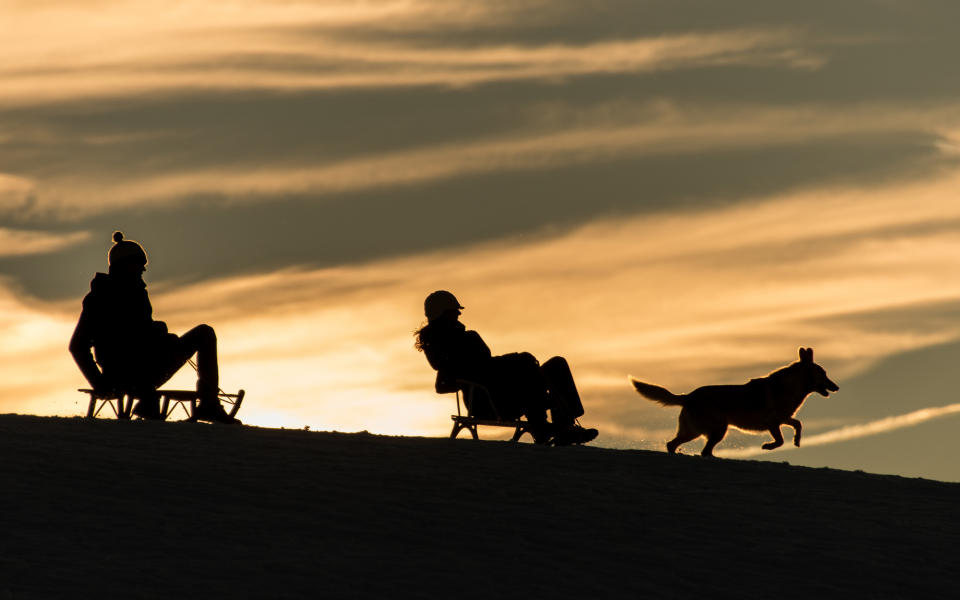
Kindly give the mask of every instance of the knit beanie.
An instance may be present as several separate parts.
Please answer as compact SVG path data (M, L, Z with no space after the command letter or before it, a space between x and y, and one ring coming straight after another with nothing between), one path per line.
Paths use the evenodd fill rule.
M108 265L112 266L116 264L130 261L134 261L145 266L148 262L147 254L141 245L135 241L131 240L124 240L122 232L116 231L113 235L114 244L108 254Z

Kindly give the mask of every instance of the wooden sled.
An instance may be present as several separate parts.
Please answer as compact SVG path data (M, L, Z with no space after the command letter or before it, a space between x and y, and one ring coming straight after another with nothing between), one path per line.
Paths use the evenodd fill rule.
M474 440L478 440L478 426L501 427L513 428L514 432L511 441L517 442L525 432L532 434L529 422L521 418L515 419L508 419L501 417L492 400L489 390L484 386L478 383L466 380L458 379L456 383L458 388L456 392L457 404L457 415L450 415L454 423L450 438L455 439L461 430L465 429L469 431ZM491 410L488 411L493 414L495 418L478 418L474 416L475 408L482 403ZM464 407L461 412L461 403Z
M99 392L92 389L82 388L77 390L90 396L86 418L96 418L105 406L109 405L118 419L131 419L134 401L139 399L137 394L121 391ZM194 416L199 398L196 390L155 390L160 397L160 411L161 419L165 420L175 412L178 406L182 408L189 421L197 420ZM243 401L245 392L242 388L235 394L231 394L220 391L218 397L226 413L231 417L235 417Z

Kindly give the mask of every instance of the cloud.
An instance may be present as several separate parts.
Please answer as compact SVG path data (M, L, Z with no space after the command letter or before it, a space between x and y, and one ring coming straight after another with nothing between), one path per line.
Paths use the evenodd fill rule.
M57 234L39 231L27 231L0 227L0 258L6 257L48 253L55 252L89 239L89 232L78 232L63 234Z
M26 178L0 172L0 209L5 210L12 210L23 209L31 200L34 196L35 190L35 183ZM2 137L0 143L5 141Z
M847 426L823 433L804 437L802 443L804 447L824 445L867 437L914 426L960 412L960 402L946 406L932 407L921 409L905 414L888 417L866 423ZM716 453L722 457L734 458L748 458L762 455L768 451L755 448L721 450ZM774 451L792 450L796 448L788 443Z
M77 382L76 369L66 349L74 323L56 306L41 303L27 302L15 295L4 278L0 278L0 412L14 412L38 414L79 414L80 410L70 393Z
M35 51L43 60L27 57L0 71L6 83L0 93L0 106L91 97L136 95L151 92L185 93L191 90L231 89L300 90L428 86L457 87L500 81L553 79L596 74L633 73L723 65L781 66L804 69L819 68L825 59L799 47L799 36L792 32L761 30L679 35L570 45L552 44L539 46L505 45L478 48L426 47L372 42L350 43L338 39L283 37L273 32L203 31L203 35L166 37L119 46L126 49L118 53L116 45L101 45L52 58L40 49Z
M943 142L933 151L952 156L954 126L960 116L948 106L916 111L880 106L849 110L802 106L773 109L758 107L724 107L706 111L677 107L665 102L636 106L616 106L619 122L611 122L610 107L579 112L557 108L552 117L543 116L539 130L360 156L308 166L275 165L267 159L263 165L182 170L124 180L122 173L107 186L98 178L90 180L79 174L69 174L60 181L54 176L38 186L32 212L41 215L52 211L72 220L98 211L150 204L178 204L199 196L231 200L262 201L292 195L326 195L416 185L472 175L558 169L568 166L656 156L766 148L824 140L909 131L923 131ZM577 126L560 127L560 122L577 122Z

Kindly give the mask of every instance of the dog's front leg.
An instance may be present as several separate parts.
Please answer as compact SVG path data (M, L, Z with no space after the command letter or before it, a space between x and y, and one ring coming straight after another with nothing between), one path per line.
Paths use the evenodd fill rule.
M800 421L793 418L788 418L784 423L791 426L795 431L793 442L795 446L799 447L800 445L801 434L802 426Z
M771 450L779 447L783 445L784 441L780 428L779 423L778 425L769 429L769 431L773 437L774 441L763 444L762 448L766 450Z

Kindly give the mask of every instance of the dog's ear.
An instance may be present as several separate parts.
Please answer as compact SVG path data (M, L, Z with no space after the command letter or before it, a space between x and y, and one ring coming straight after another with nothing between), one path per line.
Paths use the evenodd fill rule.
M801 361L808 362L813 362L813 348L805 348L801 347L799 350L799 356Z

